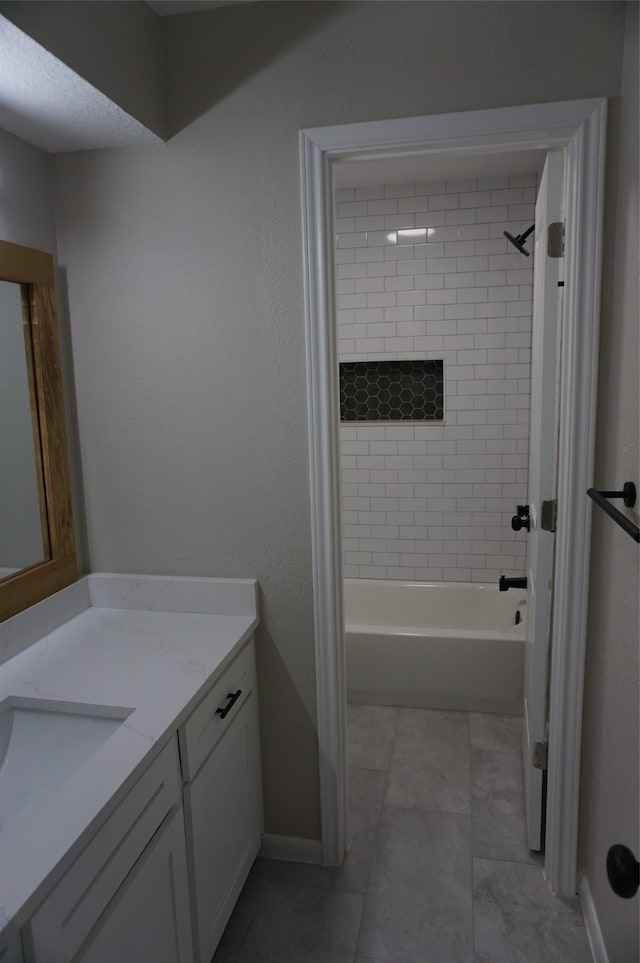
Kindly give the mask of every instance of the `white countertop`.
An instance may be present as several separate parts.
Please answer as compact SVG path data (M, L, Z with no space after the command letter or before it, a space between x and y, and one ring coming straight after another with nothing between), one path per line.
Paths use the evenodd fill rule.
M0 626L0 647L10 639L14 650L20 647L20 633L27 639L37 623L48 626L47 634L0 665L0 702L10 696L49 699L128 708L134 711L80 769L47 802L37 820L18 823L5 840L0 832L0 936L20 928L170 735L181 724L213 681L226 667L257 626L257 582L250 580L192 579L163 579L155 577L92 575ZM55 628L56 617L70 609L79 613Z

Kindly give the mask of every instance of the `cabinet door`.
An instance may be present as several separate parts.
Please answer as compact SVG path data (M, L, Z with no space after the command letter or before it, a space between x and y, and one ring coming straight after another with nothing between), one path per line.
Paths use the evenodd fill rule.
M185 786L184 794L189 866L192 885L192 909L197 959L202 963L209 963L259 848L262 828L262 804L258 725L255 693L252 694L201 768L193 782Z
M108 908L130 876L148 847L152 845L170 812L179 808L181 801L181 784L176 740L172 738L156 757L92 838L34 914L25 928L25 957L28 963L66 963L73 959L98 926Z
M78 963L190 963L193 959L182 810L178 810L145 851L128 876L76 958Z

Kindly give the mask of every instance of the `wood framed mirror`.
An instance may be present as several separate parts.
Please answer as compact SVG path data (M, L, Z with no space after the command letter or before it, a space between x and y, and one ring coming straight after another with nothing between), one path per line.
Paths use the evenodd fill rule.
M0 471L0 622L77 580L77 568L55 298L53 259L50 254L0 240L0 450L3 456Z

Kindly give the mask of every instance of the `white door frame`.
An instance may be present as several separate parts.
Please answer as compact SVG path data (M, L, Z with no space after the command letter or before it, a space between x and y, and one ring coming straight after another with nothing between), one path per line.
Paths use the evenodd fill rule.
M584 663L586 637L591 511L586 489L592 484L598 356L606 117L606 99L593 99L380 121L302 130L300 136L312 545L322 850L324 864L340 864L346 845L345 673L339 483L338 386L334 287L332 163L339 161L407 155L464 155L534 149L567 148L566 237L558 479L559 513L554 581L553 644L551 662L545 873L553 890L564 897L576 894L578 814Z

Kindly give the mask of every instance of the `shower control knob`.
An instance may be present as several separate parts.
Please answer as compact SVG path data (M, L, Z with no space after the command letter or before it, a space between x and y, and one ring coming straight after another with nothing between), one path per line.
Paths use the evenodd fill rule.
M513 530L517 532L524 528L528 531L530 530L530 518L523 518L517 515L513 515L511 522L511 526Z
M520 505L517 508L517 514L512 517L511 524L512 529L517 532L524 528L528 531L530 530L529 505L524 506Z

